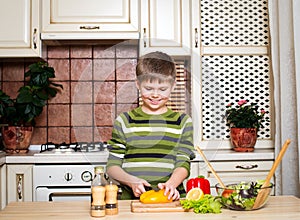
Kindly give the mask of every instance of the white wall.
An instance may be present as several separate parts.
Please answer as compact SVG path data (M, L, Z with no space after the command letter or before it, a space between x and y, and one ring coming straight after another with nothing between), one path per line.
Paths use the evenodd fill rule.
M271 13L270 14L271 27L272 59L274 81L275 125L275 153L278 154L285 140L289 138L292 141L289 148L283 158L280 166L276 173L276 190L277 194L292 195L300 196L299 181L299 159L298 136L298 122L299 118L297 114L299 107L297 100L297 92L299 92L299 87L297 90L296 77L296 64L295 57L298 55L294 54L296 50L295 46L296 39L294 35L294 27L298 24L299 20L294 22L294 10L296 17L300 9L293 8L299 4L299 0L269 0Z
M294 35L295 55L295 64L296 76L296 80L297 96L296 94L297 100L297 109L298 127L300 124L300 40L299 42L300 36L300 12L299 14L300 8L300 0L293 0L293 9L294 29ZM298 136L298 156L300 159L300 145L299 147L300 139L300 135L299 135ZM298 187L299 189L300 187L300 168L299 170ZM300 166L300 160L298 160L299 162L299 168ZM298 129L298 135L299 131Z

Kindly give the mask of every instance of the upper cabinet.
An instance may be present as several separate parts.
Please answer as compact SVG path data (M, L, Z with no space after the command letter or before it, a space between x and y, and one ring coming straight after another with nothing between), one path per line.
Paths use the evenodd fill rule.
M191 10L190 0L141 0L141 26L140 30L141 34L140 49L140 54L142 55L150 52L159 50L167 53L171 55L190 55L191 52L190 47L191 46L190 41L191 36L190 31L191 14L190 10Z
M0 40L0 57L41 57L41 42L39 37L40 31L40 17L39 13L40 1L38 0L10 0L8 1L0 1L0 27L1 31Z
M120 39L135 39L139 38L139 32L138 0L84 0L86 1L78 0L42 0L42 39Z

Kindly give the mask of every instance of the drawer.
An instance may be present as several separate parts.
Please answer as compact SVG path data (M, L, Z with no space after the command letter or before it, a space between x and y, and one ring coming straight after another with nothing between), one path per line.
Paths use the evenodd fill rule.
M213 167L216 172L220 171L223 172L227 172L225 171L231 172L235 171L242 172L263 171L269 171L273 165L273 161L228 161L224 162L211 162L212 167ZM208 166L204 162L200 162L199 164L199 168L200 172L204 169L205 170L210 171Z

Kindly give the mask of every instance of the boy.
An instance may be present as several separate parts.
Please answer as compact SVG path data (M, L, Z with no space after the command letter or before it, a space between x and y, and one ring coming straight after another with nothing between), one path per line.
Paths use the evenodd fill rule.
M176 70L174 62L170 56L161 52L154 52L141 57L138 62L136 69L137 80L136 85L140 92L143 101L143 105L135 109L125 113L120 114L115 121L111 139L108 143L112 146L109 156L107 166L107 172L110 177L120 182L122 191L121 199L134 199L139 197L142 193L146 191L145 188L150 187L165 189L165 195L169 194L169 199L177 200L181 197L185 196L185 191L182 182L189 176L190 162L195 156L193 152L193 130L191 118L186 114L174 112L166 106L168 100L176 82Z

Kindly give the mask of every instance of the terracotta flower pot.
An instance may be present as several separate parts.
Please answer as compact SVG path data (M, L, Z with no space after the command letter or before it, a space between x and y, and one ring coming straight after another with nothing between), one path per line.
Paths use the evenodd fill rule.
M256 143L257 137L257 129L255 128L231 128L230 131L231 142L233 146L235 151L242 152L250 152L254 151L254 147Z
M25 153L27 152L30 145L31 140L33 132L33 127L27 127L9 126L5 126L1 128L3 143L5 148L4 150L8 153Z

